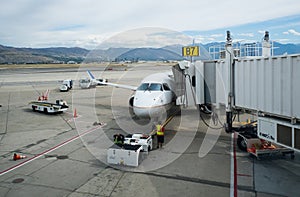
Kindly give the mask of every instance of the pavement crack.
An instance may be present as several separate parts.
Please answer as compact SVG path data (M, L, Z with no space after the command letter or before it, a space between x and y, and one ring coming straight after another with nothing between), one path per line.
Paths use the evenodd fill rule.
M150 172L133 172L131 173L142 174L157 177L169 179L171 179L183 181L196 183L208 185L213 186L221 187L226 188L230 188L230 183L209 180L197 178L178 175L159 174ZM252 187L239 185L238 188L239 190L251 192L255 192Z
M122 174L117 182L111 191L109 195L109 197L111 197L113 192L114 192L116 188L119 184L119 183L124 176L125 174L125 172L122 172Z
M62 120L72 129L74 129L67 119L64 118L63 115L59 114L61 115L59 115Z

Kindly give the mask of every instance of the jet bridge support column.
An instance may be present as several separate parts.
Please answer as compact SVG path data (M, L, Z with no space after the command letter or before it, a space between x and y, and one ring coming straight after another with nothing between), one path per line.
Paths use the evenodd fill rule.
M225 93L228 93L228 99L226 105L226 123L225 128L226 132L232 132L232 119L233 115L234 97L234 56L232 44L232 40L230 35L230 31L227 31L227 39L225 48L226 60L226 64L228 67L228 74L229 84L228 91Z

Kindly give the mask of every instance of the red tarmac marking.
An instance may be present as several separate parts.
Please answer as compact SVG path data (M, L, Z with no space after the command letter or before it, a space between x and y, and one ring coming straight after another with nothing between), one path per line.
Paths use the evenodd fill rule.
M102 126L97 126L97 127L90 129L69 139L49 149L30 158L7 169L0 172L0 176L1 176L20 167L36 159L59 148L87 134L94 131L100 127Z
M233 147L234 167L234 197L237 197L237 166L236 151L236 133L234 133Z

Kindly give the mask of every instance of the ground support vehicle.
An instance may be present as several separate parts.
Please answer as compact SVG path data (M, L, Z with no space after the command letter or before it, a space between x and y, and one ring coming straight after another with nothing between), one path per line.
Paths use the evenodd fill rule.
M292 160L295 156L294 154L294 150L280 146L265 140L257 138L247 139L247 152L252 155L259 159L266 156L272 156L281 155L286 156L284 155L290 154Z
M254 156L258 159L264 156L267 156L284 155L290 154L292 160L295 156L294 154L294 150L287 148L260 138L257 134L257 122L239 122L241 123L232 124L235 125L234 130L236 132L238 132L237 139L237 144L239 148L243 151L247 151L249 154Z
M107 162L110 164L123 165L137 167L141 161L142 157L140 155L141 149L142 151L142 146L140 145L135 145L125 144L121 145L113 144L107 151Z
M60 100L56 100L55 104L47 101L33 101L29 103L33 111L36 111L48 113L52 114L57 113L61 113L65 111L69 108L66 101Z
M129 134L125 137L124 144L137 145L141 145L142 147L142 151L146 152L152 150L153 146L152 137L150 135L142 134Z
M60 87L60 91L63 92L70 91L68 90L72 89L73 85L73 80L69 79L63 81L61 86Z

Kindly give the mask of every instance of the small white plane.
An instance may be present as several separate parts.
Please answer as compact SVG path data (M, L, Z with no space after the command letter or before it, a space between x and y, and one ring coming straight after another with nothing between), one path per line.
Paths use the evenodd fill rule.
M127 85L117 84L99 81L98 80L98 84L100 84L133 90L135 92L129 100L129 104L133 109L135 115L142 118L156 116L168 110L172 107L175 102L176 98L175 91L175 84L174 77L171 73L158 73L150 75L143 79L138 87ZM91 80L95 80L95 78L89 70L87 72Z
M83 78L79 80L79 86L83 89L91 88L96 87L97 83L95 80L92 80L87 78Z

